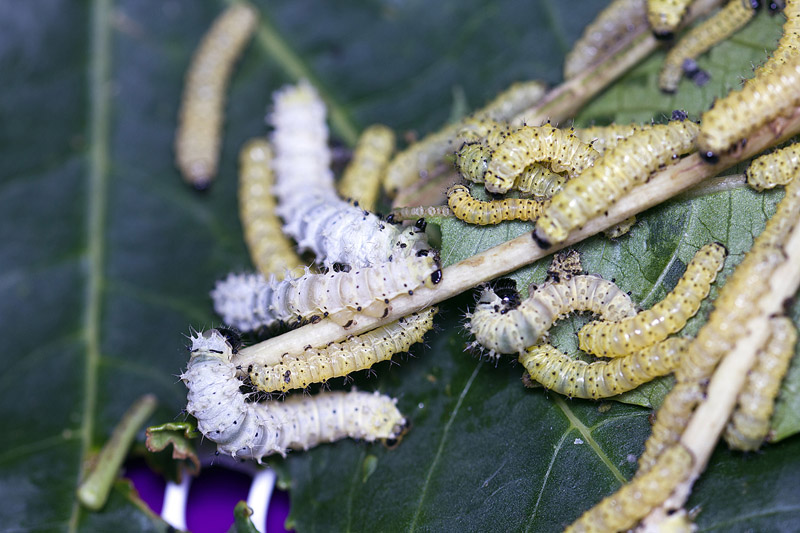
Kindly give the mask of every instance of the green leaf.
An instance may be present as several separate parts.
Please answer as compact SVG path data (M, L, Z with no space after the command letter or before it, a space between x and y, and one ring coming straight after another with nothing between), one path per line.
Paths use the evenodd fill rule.
M2 246L0 250L0 322L12 353L0 379L0 406L5 438L0 457L0 523L9 530L156 530L164 528L119 483L102 512L89 514L75 503L84 461L104 442L128 405L143 393L155 393L160 406L153 420L173 420L185 406L185 388L178 377L187 360L184 334L218 324L207 291L228 271L250 268L236 212L236 152L247 138L264 133L263 118L272 91L304 74L323 90L335 118L335 137L351 143L353 132L375 121L420 134L436 129L464 104L476 108L515 80L537 78L558 83L564 53L602 5L590 1L520 3L508 2L256 2L263 18L259 37L249 46L232 79L219 178L206 195L186 189L173 166L172 143L183 76L195 45L225 2L98 0L83 2L56 1L0 3L0 66L6 74L0 98L0 201ZM276 460L291 478L292 520L299 530L496 529L558 530L630 476L648 430L649 409L612 402L571 401L520 385L521 368L503 362L496 368L461 352L467 340L460 323L473 297L465 295L445 304L437 332L398 367L377 365L378 379L358 375L358 385L396 395L413 428L396 450L347 441ZM732 252L726 274L761 227L781 193L763 195L739 189L668 204L646 212L630 235L613 244L598 237L580 245L587 265L627 287L644 306L657 302L696 247L713 238L727 243ZM773 530L797 520L798 438L792 438L750 456L719 450L689 502L701 506L700 528ZM760 15L750 27L700 61L714 76L708 87L694 88L684 81L676 97L663 97L654 86L661 54L656 54L589 105L579 117L580 123L661 119L680 106L695 116L760 62L779 34L781 19Z

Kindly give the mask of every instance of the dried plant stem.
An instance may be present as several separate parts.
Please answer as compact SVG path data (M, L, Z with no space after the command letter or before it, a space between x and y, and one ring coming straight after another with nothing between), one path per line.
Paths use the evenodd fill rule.
M385 325L401 317L452 297L481 283L516 270L556 251L580 241L649 208L659 204L719 173L723 170L799 133L800 129L800 111L796 110L792 116L775 120L754 133L743 148L737 152L721 157L717 164L710 165L702 161L696 153L655 174L649 182L635 189L608 210L604 215L591 220L558 247L544 250L537 246L529 233L478 254L444 269L442 282L434 289L423 288L415 291L413 295L395 299L391 302L389 315L381 319L362 316L347 330L329 320L323 320L316 324L310 324L241 350L234 358L234 362L243 366L255 361L265 364L276 364L283 353L295 353L307 346L320 346Z

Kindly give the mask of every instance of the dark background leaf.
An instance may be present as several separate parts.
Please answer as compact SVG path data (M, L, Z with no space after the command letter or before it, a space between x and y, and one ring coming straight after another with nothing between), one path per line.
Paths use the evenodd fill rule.
M185 389L177 377L187 360L184 333L218 324L207 295L215 280L231 270L250 269L236 212L236 155L246 138L264 133L263 117L273 90L294 79L287 57L268 53L263 37L250 45L232 80L219 180L206 195L196 194L182 184L172 163L172 143L183 74L198 40L225 2L77 2L0 2L0 67L5 74L0 97L0 230L0 322L9 348L0 380L0 411L4 441L0 457L0 521L7 530L158 529L164 525L140 510L134 496L119 484L104 512L92 516L76 506L74 495L84 459L100 446L129 404L144 392L155 392L161 404L153 422L172 421L185 405ZM377 365L378 379L359 376L360 386L395 394L414 427L396 450L344 441L276 462L291 478L294 523L302 530L491 529L557 530L632 474L648 429L649 410L620 404L570 401L519 385L520 368L501 363L496 369L461 352L467 339L458 329L472 296L466 295L447 304L427 345L397 367ZM322 89L340 120L335 136L348 142L353 132L374 121L422 134L443 124L463 93L469 108L477 107L514 80L539 78L558 83L564 54L602 4L585 0L567 3L543 2L256 2L265 20L262 32L281 39ZM689 204L677 201L646 214L631 236L613 244L598 238L582 246L592 268L617 280L648 306L675 280L670 268L688 260L694 248L714 237L742 251L778 197L730 190ZM789 530L798 513L798 439L792 438L750 456L719 450L693 496L702 529ZM660 119L677 106L696 114L737 82L774 42L781 22L760 15L756 23L702 61L715 78L702 90L683 84L677 98L661 97L654 85L660 55L624 77L623 88L609 90L580 116L581 122Z

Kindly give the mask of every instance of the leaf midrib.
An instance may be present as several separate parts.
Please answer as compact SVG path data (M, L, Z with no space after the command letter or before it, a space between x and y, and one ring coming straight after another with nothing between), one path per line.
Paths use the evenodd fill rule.
M85 363L82 418L80 429L81 452L80 458L81 464L89 452L94 431L97 399L97 380L100 357L100 317L103 276L103 260L105 249L104 223L106 218L107 199L109 112L109 81L111 50L111 30L109 22L112 7L111 0L94 0L91 5L88 73L89 129L88 133L87 212L85 265L86 271L85 306L83 315L85 350ZM76 498L73 503L69 524L69 531L76 531L81 511ZM80 464L77 472L82 478L82 469ZM76 478L76 487L80 480Z

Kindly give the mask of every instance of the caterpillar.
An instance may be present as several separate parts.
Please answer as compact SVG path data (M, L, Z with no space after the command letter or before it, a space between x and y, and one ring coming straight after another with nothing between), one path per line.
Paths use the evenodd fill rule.
M533 196L537 200L542 201L548 199L561 189L568 177L553 171L541 163L531 163L517 177L511 188L520 191L521 194ZM493 150L483 143L465 143L456 153L456 167L463 178L475 183L485 183L485 175L492 157Z
M553 256L551 263L547 270L547 279L552 280L556 282L560 281L562 277L566 279L568 277L582 274L583 268L581 261L580 254L577 250L571 249L569 250L561 250Z
M774 12L782 8L786 19L782 29L782 35L775 50L770 58L762 65L756 69L755 73L756 77L763 74L767 74L771 72L777 67L787 62L794 62L797 58L799 48L797 38L800 33L800 6L797 2L791 1L785 2L770 2L769 7L770 11Z
M674 93L684 72L691 78L702 81L701 85L708 80L707 75L702 76L694 58L707 51L718 43L726 39L743 27L754 17L755 11L759 6L761 0L730 0L725 6L711 17L690 31L670 50L665 59L659 77L659 88L666 93Z
M307 348L302 354L285 354L281 363L270 366L255 364L249 365L247 369L252 384L261 391L268 392L278 391L283 392L299 388L305 388L314 383L324 383L333 378L344 376L356 371L370 368L373 364L390 359L394 353L407 352L412 345L422 341L424 334L433 327L433 318L437 311L436 307L432 307L398 320L388 325L358 336L352 337L340 343L334 343L322 348Z
M651 346L683 328L688 320L698 312L701 303L707 296L718 272L722 269L727 251L721 243L712 243L701 247L687 266L685 272L671 292L663 299L649 309L617 322L599 321L590 322L581 328L578 333L580 349L599 357L616 357L625 356Z
M528 299L522 301L502 298L488 286L482 290L473 313L468 316L470 330L477 340L471 346L480 345L489 350L490 358L502 353L524 353L527 348L537 343L547 332L556 320L573 311L589 311L608 320L618 320L635 314L635 308L629 296L613 283L595 275L578 275L554 281L550 281L532 291Z
M600 62L616 50L620 43L626 36L637 32L638 28L647 25L646 10L646 0L613 0L584 30L581 36L566 57L564 67L564 78L568 80L575 77L591 66Z
M667 449L654 466L646 475L638 476L622 487L614 494L605 498L591 509L587 511L565 530L565 533L584 533L602 531L626 531L630 529L668 498L678 484L686 478L695 461L692 452L680 443Z
M452 217L453 215L448 206L444 205L439 205L435 206L414 206L395 208L386 218L387 222L394 221L417 220L423 217Z
M356 201L360 207L370 211L374 210L379 194L382 175L394 149L395 143L395 134L389 127L380 124L376 124L369 127L361 134L350 163L346 168L339 184L339 191L342 196Z
M540 81L526 81L514 83L483 108L477 111L463 121L447 126L436 132L432 133L398 153L388 165L383 183L384 189L390 196L395 196L399 190L404 189L418 180L420 176L426 176L440 163L448 152L453 150L453 144L466 123L476 119L487 118L496 121L507 120L539 101L545 94L546 86Z
M297 276L303 274L302 262L294 251L293 246L281 231L281 223L274 211L276 207L272 192L274 177L271 166L272 151L267 139L252 139L245 144L240 152L239 191L239 209L245 240L253 262L262 276L280 275L287 270L291 271L290 275Z
M285 221L284 232L296 241L301 250L311 250L316 256L317 262L329 268L338 263L358 268L379 264L397 257L410 257L429 249L424 233L424 224L402 230L381 220L375 215L340 199L335 192L330 164L330 151L327 145L328 132L325 123L325 106L312 86L305 81L298 85L285 88L275 93L271 121L275 128L272 137L275 152L274 167L276 174L275 192L279 202L278 213Z
M230 361L233 354L232 344L220 330L212 329L192 337L191 357L186 370L180 377L188 388L187 412L197 419L197 427L204 436L217 443L219 452L238 458L253 458L260 462L263 457L277 453L285 457L289 449L308 449L324 442L331 442L348 437L372 442L379 439L398 439L406 425L406 420L396 407L396 400L376 392L322 392L312 397L290 397L286 401L250 402L240 390L242 383L236 376L236 368Z
M572 230L581 226L588 220L600 214L632 188L646 181L655 170L676 160L682 155L693 150L698 130L697 125L687 120L675 120L665 125L655 125L648 129L639 131L621 141L577 177L567 182L561 192L554 196L537 221L534 238L539 245L544 248L563 242Z
M574 129L575 135L584 142L589 144L602 155L606 150L615 146L621 141L639 131L650 129L653 125L623 124L613 124L605 126L595 126Z
M649 347L626 356L607 361L598 361L590 363L577 359L573 359L549 344L540 344L527 349L519 358L530 377L547 388L571 398L598 399L614 396L634 389L640 385L670 373L679 365L681 354L690 340L679 338L669 338Z
M755 365L749 372L745 383L739 394L736 408L732 415L723 435L729 446L734 449L749 451L757 450L768 434L775 400L779 392L781 383L787 371L792 358L795 353L795 345L797 341L797 331L791 320L785 317L779 317L770 319L771 336L764 348L758 352Z
M763 294L763 280L770 278L778 265L785 261L785 256L780 247L757 242L759 237L751 250L736 268L720 291L708 320L698 333L696 338L687 348L679 367L675 372L676 384L666 397L657 413L651 436L645 443L645 449L639 460L638 475L651 469L664 450L679 440L682 433L688 423L694 408L703 399L705 383L722 357L733 349L736 342L747 331L738 325L745 324L758 308L756 304Z
M338 324L348 326L356 314L382 318L388 314L391 300L403 294L411 294L420 286L432 287L440 282L442 278L438 258L434 253L381 263L374 266L337 272L332 270L322 274L307 273L299 278L291 278L279 281L254 274L231 274L225 279L217 283L211 294L216 312L228 323L243 331L249 331L272 325L278 321L290 324L305 320L314 322L323 318L329 318Z
M684 16L692 0L647 0L647 17L653 32L656 37L660 39L667 39L671 38Z
M774 152L760 157L752 161L746 172L747 182L750 187L758 191L773 188L778 185L785 185L792 181L800 169L800 144L793 144Z
M747 81L741 89L732 91L725 97L716 101L712 108L702 114L700 132L697 138L698 149L703 159L710 163L718 162L718 157L739 142L744 140L755 130L783 114L792 111L800 102L800 63L788 62L776 66L769 72L761 72L754 78Z
M603 231L604 235L610 239L617 239L626 234L630 231L637 221L636 216L632 214L632 216L609 228Z
M225 10L214 22L202 40L193 57L186 75L179 113L179 123L174 144L176 163L185 181L196 189L201 190L207 189L217 172L221 142L221 135L226 89L234 64L249 41L257 23L258 14L254 7L245 3L237 3Z
M525 126L510 134L493 153L485 175L485 185L487 190L494 193L506 193L526 167L532 163L545 161L549 162L552 170L556 172L566 172L573 177L581 173L585 168L590 167L599 156L598 152L578 138L572 131L560 130L548 124L539 127Z
M528 221L535 219L540 213L542 204L534 200L514 198L507 198L502 200L484 201L476 199L472 196L468 187L458 184L453 186L447 191L448 203L451 210L456 217L470 224L485 225L497 224L503 221L515 220Z

